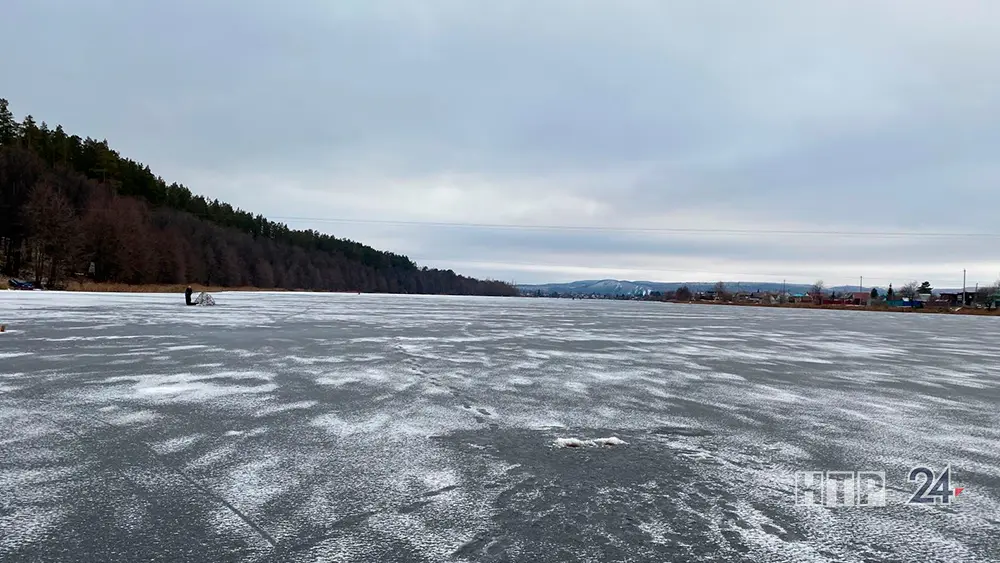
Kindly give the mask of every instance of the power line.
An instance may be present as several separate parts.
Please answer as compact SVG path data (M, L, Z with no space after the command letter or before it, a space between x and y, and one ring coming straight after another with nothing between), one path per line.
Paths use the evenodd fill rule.
M1000 238L1000 233L965 232L891 231L800 230L746 229L626 227L555 225L526 225L520 224L392 220L331 218L296 217L273 216L269 219L276 221L290 221L401 226L450 228L471 228L517 230L553 230L574 231L695 234L730 235L795 235L877 237Z
M816 280L817 274L757 272L743 272L708 270L701 271L696 267L683 269L665 268L650 268L622 266L602 267L575 265L564 265L523 262L512 262L503 260L491 261L456 259L441 259L420 257L411 259L417 262L426 264L431 262L467 265L494 266L500 265L507 266L535 267L551 269L558 268L571 268L585 270L610 270L657 273L665 272L680 273L687 273L698 272L706 274L725 276L751 276L772 277L777 279L798 278ZM935 279L935 284L939 286L943 284L962 283L958 278L952 279L928 278L928 276L901 276L891 277L864 276L864 280L899 283L906 283L920 279ZM852 286L851 282L838 285ZM743 280L730 279L729 281L747 281ZM796 285L809 285L810 282Z

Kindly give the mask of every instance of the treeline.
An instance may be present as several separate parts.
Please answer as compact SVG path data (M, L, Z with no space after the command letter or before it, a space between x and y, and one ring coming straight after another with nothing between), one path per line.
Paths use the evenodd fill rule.
M409 258L309 230L295 230L224 203L192 194L184 185L166 183L143 164L120 156L103 141L68 134L59 126L53 129L29 116L17 123L5 100L0 99L0 266L5 275L27 277L48 287L58 287L69 277L83 275L95 281L134 284L167 284L190 283L229 287L248 286L291 289L481 295L517 295L517 289L505 282L468 278L447 270L420 268Z

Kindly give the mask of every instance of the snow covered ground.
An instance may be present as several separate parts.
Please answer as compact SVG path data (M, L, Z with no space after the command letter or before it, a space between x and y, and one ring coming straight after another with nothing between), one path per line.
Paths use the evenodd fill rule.
M674 305L652 303L340 294L216 293L217 307L184 307L183 295L0 293L0 403L0 561L431 561L988 561L1000 559L1000 334L994 318ZM889 488L886 507L825 507L795 505L795 471L885 470ZM950 507L906 504L919 484L906 481L910 468L924 464L938 472L950 463L953 486L966 488Z

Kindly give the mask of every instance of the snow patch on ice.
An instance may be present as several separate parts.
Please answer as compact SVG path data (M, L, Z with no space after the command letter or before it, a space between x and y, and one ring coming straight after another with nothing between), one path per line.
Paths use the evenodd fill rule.
M347 374L332 373L313 379L318 384L327 386L338 387L355 383L359 383L363 380L356 376Z
M213 449L188 463L186 467L190 470L202 469L212 467L221 463L234 457L237 451L237 447L234 443Z
M260 409L256 412L255 416L260 417L292 411L299 410L308 410L320 403L314 400L307 400L298 402L279 404L270 404Z
M372 434L389 427L393 418L387 414L380 413L366 418L358 417L353 420L346 419L335 413L328 413L316 417L311 421L312 425L318 427L339 437L344 438L362 434Z
M176 345L174 346L170 346L165 348L166 351L182 351L193 350L200 349L208 347L204 345Z
M621 446L629 444L617 437L608 437L606 438L589 439L569 438L558 438L553 443L554 447L559 448L583 448L604 447Z
M158 420L162 416L152 411L142 410L141 411L133 412L116 416L109 419L109 422L116 425L126 426L146 424Z
M159 454L163 455L180 452L189 448L204 438L204 434L193 434L191 435L178 437L151 444L150 447Z
M0 359L8 359L18 357L29 356L33 354L30 352L0 352Z

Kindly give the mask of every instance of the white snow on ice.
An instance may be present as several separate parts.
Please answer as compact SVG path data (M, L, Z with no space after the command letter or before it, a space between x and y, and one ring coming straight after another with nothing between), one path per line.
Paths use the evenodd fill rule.
M12 511L1 518L0 557L57 529L67 512L40 501L71 496L69 484L83 466L69 466L42 476L30 463L73 437L39 418L40 413L77 424L82 435L153 436L149 444L256 519L283 500L295 507L272 524L275 538L293 537L304 525L335 526L341 519L372 511L344 537L320 541L303 552L307 557L357 559L388 537L410 545L423 559L444 560L477 534L492 529L499 494L514 484L491 436L516 435L526 452L571 448L603 448L611 458L659 454L738 497L704 515L714 542L726 543L723 532L737 534L752 558L763 561L859 561L836 546L842 537L891 547L900 558L919 558L919 545L929 540L967 561L984 560L966 544L995 530L1000 495L973 485L1000 478L1000 414L994 401L1000 378L992 351L1000 346L989 319L765 309L404 296L218 293L215 308L184 308L182 296L0 292L0 314L20 331L4 333L0 372L0 451L18 464L0 469L0 494ZM846 465L900 473L915 465L951 460L957 483L971 487L954 514L923 515L912 509L846 516L820 511L795 515L809 528L809 537L794 539L783 517L793 510L787 478L827 452L840 452ZM637 523L653 543L678 546L676 522L663 517ZM263 553L268 547L230 512L220 509L214 517L219 530L242 535ZM652 491L610 482L608 501L634 507ZM143 507L116 515L123 527L141 528ZM695 514L696 499L683 493L674 508ZM564 460L600 457L557 452L547 454ZM727 513L746 526L726 526ZM496 487L481 486L485 474Z

